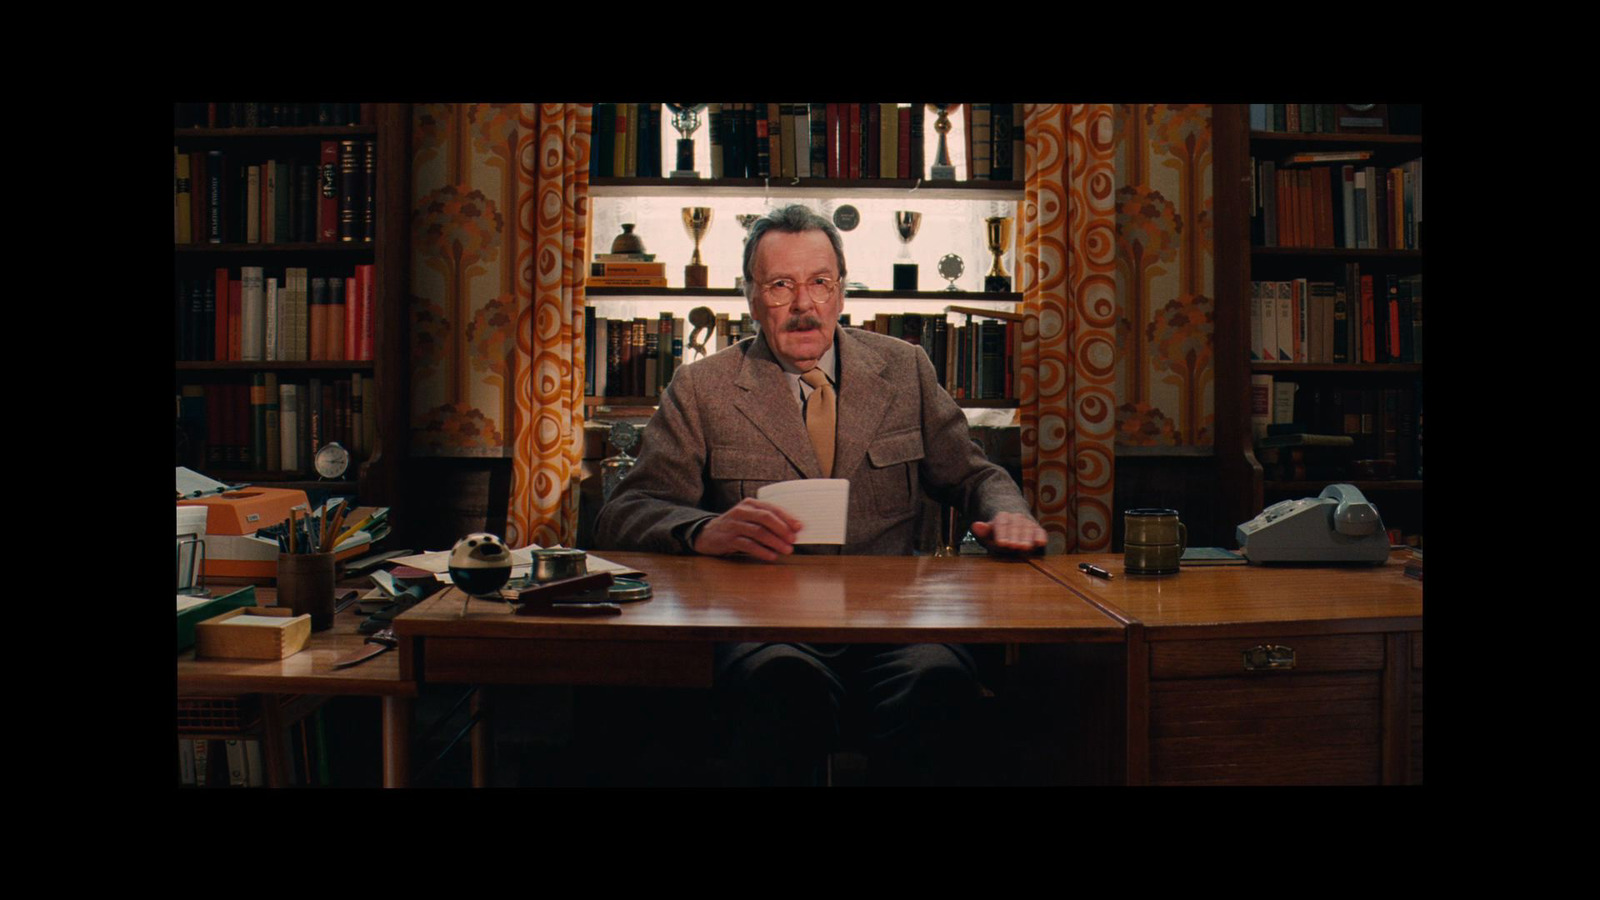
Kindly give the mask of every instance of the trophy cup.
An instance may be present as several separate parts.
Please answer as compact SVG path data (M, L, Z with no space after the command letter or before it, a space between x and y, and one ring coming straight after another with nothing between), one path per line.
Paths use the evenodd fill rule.
M897 234L901 243L899 258L893 265L893 289L899 291L917 291L918 267L912 260L908 246L919 230L922 217L921 213L913 211L895 211L893 215Z
M601 460L603 501L608 501L621 481L635 465L636 461L629 453L637 444L639 435L635 426L625 422L612 424L608 436L608 442L618 451L617 455Z
M709 229L713 216L713 210L708 207L686 207L681 210L684 227L694 241L694 252L690 262L685 268L685 288L708 288L708 268L702 262L699 245L701 239Z
M673 112L672 123L681 136L677 142L677 165L668 177L675 178L700 178L699 172L694 169L694 142L691 135L701 125L698 112L705 104L675 104L669 103L665 105Z
M992 267L985 276L984 290L988 292L1011 292L1011 279L1002 265L1002 256L1009 248L1012 235L1013 218L1002 216L986 217L987 247L994 257Z
M947 144L947 136L952 127L948 118L948 110L952 104L928 104L937 114L935 130L939 135L938 147L935 160L930 173L930 180L955 180L956 171L950 160Z
M938 265L938 273L950 283L944 290L948 292L954 292L959 291L954 282L964 274L964 262L958 254L950 253L941 258Z

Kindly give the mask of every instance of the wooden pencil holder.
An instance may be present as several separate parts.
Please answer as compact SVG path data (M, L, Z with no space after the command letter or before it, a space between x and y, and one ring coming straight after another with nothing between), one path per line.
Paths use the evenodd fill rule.
M333 625L336 570L334 553L329 553L279 554L277 575L278 605L292 610L295 615L309 614L313 632L329 629Z

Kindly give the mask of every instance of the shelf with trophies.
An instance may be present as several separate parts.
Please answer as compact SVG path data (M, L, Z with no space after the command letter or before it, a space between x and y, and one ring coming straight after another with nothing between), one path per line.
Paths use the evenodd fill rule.
M930 106L926 116L938 140L923 140L922 129L905 127L922 104L866 104L853 111L875 125L897 118L898 129L882 128L880 146L863 145L854 177L827 177L831 160L824 114L842 115L839 104L661 104L655 113L614 103L623 125L600 103L596 108L594 164L591 169L591 268L587 286L587 403L598 412L651 407L675 370L755 333L742 288L743 245L749 228L764 213L791 203L801 203L834 222L842 237L848 267L842 324L887 333L924 346L948 390L968 410L1009 412L1014 406L1021 295L1013 290L1015 255L1010 244L1023 186L1009 180L1012 145L989 140L981 166L960 125L968 110L958 110L954 129L946 120L952 107ZM809 158L772 135L763 119L759 156L745 139L757 108L784 111L777 133L816 137ZM970 170L1007 179L966 178ZM928 177L901 178L914 170Z

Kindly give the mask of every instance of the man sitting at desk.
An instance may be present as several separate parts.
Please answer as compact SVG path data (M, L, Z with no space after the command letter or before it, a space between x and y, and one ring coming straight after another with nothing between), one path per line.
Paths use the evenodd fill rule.
M972 442L964 413L940 386L925 352L897 338L836 326L844 302L845 261L839 234L828 220L797 204L773 212L751 225L744 253L744 290L760 334L677 371L649 425L641 457L602 510L596 528L599 547L723 556L741 553L768 561L793 553L910 554L923 492L966 513L976 537L994 550L1025 551L1046 545L1046 537L1011 478ZM941 780L941 751L962 708L978 691L971 656L959 645L881 646L740 643L717 648L717 687L741 706L738 756L755 782L813 783L816 764L838 736L841 710L862 717L874 774L893 780ZM806 545L797 520L754 496L766 484L793 479L830 477L850 480L846 544Z

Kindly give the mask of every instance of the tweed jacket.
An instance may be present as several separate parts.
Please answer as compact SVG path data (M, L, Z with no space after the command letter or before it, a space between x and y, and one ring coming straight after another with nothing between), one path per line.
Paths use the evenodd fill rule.
M691 553L687 540L698 524L724 512L769 483L823 475L792 388L760 334L675 372L646 431L641 457L599 514L596 548ZM971 438L965 414L939 385L927 354L898 338L839 327L835 344L838 363L835 477L850 480L846 543L842 548L799 544L795 552L861 555L903 555L912 552L921 493L955 507L974 520L988 520L1001 511L1028 513L1027 505L1008 473L988 460Z

